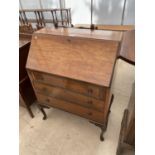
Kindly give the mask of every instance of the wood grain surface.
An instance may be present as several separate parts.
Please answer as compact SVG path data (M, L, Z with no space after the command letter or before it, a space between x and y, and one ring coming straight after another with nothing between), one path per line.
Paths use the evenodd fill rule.
M100 30L104 30L119 31L126 31L135 29L135 26L133 25L94 25L95 29ZM92 28L91 27L91 25L89 24L77 24L73 27L77 28L88 29Z
M61 77L52 75L39 72L33 71L34 72L30 71L33 76L33 81L40 82L49 85L61 88L66 89L70 91L91 97L98 99L104 100L105 98L106 88L98 86L83 82L66 78Z
M34 34L31 42L31 46L29 55L27 63L27 68L51 74L69 78L94 84L102 86L109 87L110 86L114 67L118 51L119 43L122 33L118 32L108 31L101 31L97 30L95 31L78 29L68 28L69 29L61 28L56 29L43 29L38 31Z
M123 38L122 41L120 50L119 57L132 64L135 64L135 30L131 30L133 31L128 31L124 32Z
M19 40L19 49L25 46L31 42L28 40L26 40L22 39L24 40Z
M23 33L19 33L19 41L27 41L31 42L32 36L32 34Z
M46 94L48 96L54 97L54 98L67 101L75 104L79 104L80 105L88 108L95 109L98 111L104 111L104 101L102 100L98 100L91 97L90 97L76 93L73 92L68 90L57 87L47 85L42 83L36 82L34 82L34 84L36 92L41 92L39 93Z
M48 105L50 108L50 106L61 109L68 112L73 113L86 118L92 120L96 122L101 123L105 122L107 120L104 120L104 113L99 112L92 109L91 109L74 104L70 102L68 102L58 99L48 96L45 95L40 93L37 93L37 98L40 104L44 105Z
M115 41L121 41L122 37L122 32L106 30L94 30L92 31L88 29L84 29L68 28L57 28L59 29L51 28L45 28L41 29L35 32L35 34L45 34L61 36L75 37L94 39L108 40Z

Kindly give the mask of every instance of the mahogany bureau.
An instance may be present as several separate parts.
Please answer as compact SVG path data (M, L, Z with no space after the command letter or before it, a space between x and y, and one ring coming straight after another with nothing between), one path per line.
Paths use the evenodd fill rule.
M113 74L114 67L118 52L120 42L122 37L122 33L120 32L97 30L76 29L72 28L60 28L56 29L52 28L43 28L33 34L32 38L31 45L26 67L38 101L38 106L45 116L42 118L46 119L46 115L43 109L45 107L53 107L58 108L63 110L80 116L86 118L102 129L100 139L103 140L103 133L106 129L108 120L108 116L113 98L110 88L111 88L111 82Z

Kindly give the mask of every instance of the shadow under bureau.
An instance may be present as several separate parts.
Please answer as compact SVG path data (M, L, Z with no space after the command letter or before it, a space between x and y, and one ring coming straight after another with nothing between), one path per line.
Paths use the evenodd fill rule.
M119 46L122 36L122 32L107 31L97 30L91 31L91 30L68 28L60 28L56 29L52 28L43 28L33 34L32 38L31 45L26 67L33 87L38 101L38 105L44 116L43 118L46 119L46 114L43 108L48 107L53 107L58 108L71 113L76 114L82 117L86 118L96 125L101 127L102 131L100 137L101 140L104 140L103 133L106 129L108 120L108 116L113 98L111 91L111 82L113 74L115 63L117 57Z

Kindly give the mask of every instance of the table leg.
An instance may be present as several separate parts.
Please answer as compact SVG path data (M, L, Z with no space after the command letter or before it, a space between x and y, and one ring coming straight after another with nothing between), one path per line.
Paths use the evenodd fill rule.
M47 118L47 116L43 108L44 107L40 105L38 104L37 104L39 108L43 115L43 120L46 120Z
M110 111L112 103L114 99L114 95L112 94L110 102L109 110L106 123L105 124L101 124L91 121L90 122L101 128L100 140L103 141L104 141L104 136L103 135L107 128L108 123L109 115L111 111Z

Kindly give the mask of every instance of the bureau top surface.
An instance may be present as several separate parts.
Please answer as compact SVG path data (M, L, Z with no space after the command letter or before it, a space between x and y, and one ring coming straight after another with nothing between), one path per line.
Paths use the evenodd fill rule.
M28 40L20 39L19 42L19 48L21 48L28 44L29 43L31 42Z
M110 85L112 76L116 58L119 44L119 42L121 39L121 32L106 31L102 31L96 30L94 31L69 28L67 29L61 28L55 29L47 28L38 31L34 33L32 38L30 50L27 63L26 68L46 73L60 76L89 83L107 87L111 86Z

